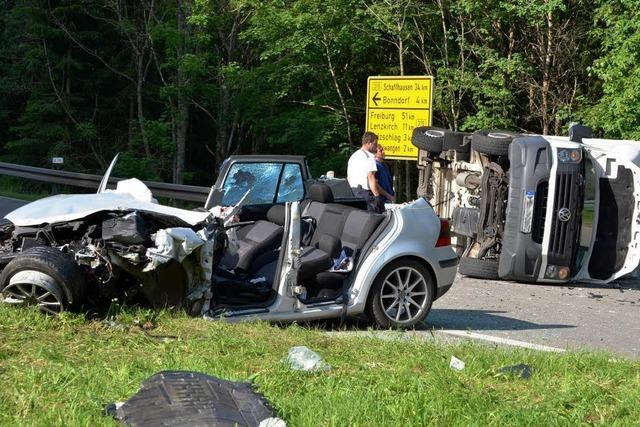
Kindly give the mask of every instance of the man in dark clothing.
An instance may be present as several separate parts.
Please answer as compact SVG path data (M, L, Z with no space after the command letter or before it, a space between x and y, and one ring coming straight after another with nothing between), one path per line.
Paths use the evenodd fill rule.
M375 174L378 184L384 191L386 195L381 195L384 203L395 203L395 193L393 189L393 178L391 173L387 166L384 163L385 155L384 148L378 144L375 156L377 170Z

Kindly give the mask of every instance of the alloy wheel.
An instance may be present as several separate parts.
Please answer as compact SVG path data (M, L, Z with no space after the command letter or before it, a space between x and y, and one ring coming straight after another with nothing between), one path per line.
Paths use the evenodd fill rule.
M412 267L406 266L402 266L391 271L384 280L381 288L380 297L380 304L385 314L389 319L398 323L411 323L414 319L419 318L428 307L429 302L428 295L429 290L427 281L423 275L419 271Z
M1 301L7 304L19 306L37 306L38 309L45 314L56 315L64 310L64 304L63 293L53 277L39 271L31 270L22 270L13 275L10 280L8 285L1 291Z

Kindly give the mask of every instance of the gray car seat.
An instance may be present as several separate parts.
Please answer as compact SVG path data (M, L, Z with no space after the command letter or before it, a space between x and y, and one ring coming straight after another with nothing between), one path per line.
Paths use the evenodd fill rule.
M314 218L317 224L309 246L302 249L299 272L299 278L306 284L312 284L320 273L320 278L327 276L326 272L332 267L333 261L343 250L355 258L385 216L344 205L333 203L333 196L329 187L324 184L316 183L309 188L310 201L305 203L302 216L309 216ZM339 283L334 276L330 283Z
M276 249L280 246L282 240L285 217L285 207L281 205L274 205L267 213L267 220L259 220L254 223L240 227L236 231L236 238L234 241L238 249L236 253L232 254L226 254L222 260L222 264L231 269L238 268L248 272L257 256L268 251Z

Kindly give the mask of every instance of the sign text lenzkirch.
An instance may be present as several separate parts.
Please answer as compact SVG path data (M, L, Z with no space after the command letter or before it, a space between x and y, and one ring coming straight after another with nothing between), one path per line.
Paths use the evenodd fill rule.
M368 78L367 95L366 129L376 133L379 137L379 141L385 149L386 157L390 159L417 160L418 150L411 143L412 130L417 126L431 126L431 118L433 86L433 76L371 76Z

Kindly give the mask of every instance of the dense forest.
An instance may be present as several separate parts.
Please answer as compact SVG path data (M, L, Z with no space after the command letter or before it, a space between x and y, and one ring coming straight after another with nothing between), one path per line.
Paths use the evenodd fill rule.
M91 172L103 171L116 151L122 154L116 175L200 185L210 185L217 167L226 156L236 153L286 153L307 155L315 174L330 169L344 173L346 156L356 147L363 130L367 75L431 75L435 76L434 125L461 130L499 128L547 134L563 134L572 120L591 125L599 135L614 138L640 138L640 2L631 0L205 0L3 0L0 16L0 134L1 160L47 167L52 156L65 156L64 169Z

